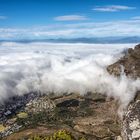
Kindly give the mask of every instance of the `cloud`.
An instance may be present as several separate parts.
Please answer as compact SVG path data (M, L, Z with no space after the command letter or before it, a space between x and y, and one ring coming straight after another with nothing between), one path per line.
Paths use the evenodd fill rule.
M4 42L6 43L1 43L0 48L1 53L0 62L0 103L11 96L18 95L23 95L23 94L35 91L40 91L47 94L52 93L59 94L76 92L82 95L87 93L89 91L105 94L109 97L113 97L117 100L119 100L121 105L124 107L133 99L137 90L140 90L140 80L133 80L123 75L120 77L115 77L108 74L106 70L106 66L114 62L118 58L120 57L120 53L124 48L128 48L134 46L131 44L66 44L32 43L28 44L16 43L12 43Z
M8 18L5 16L0 16L0 20L3 20Z
M132 17L131 19L138 20L140 20L140 16L134 16L136 17Z
M68 38L87 37L95 37L120 36L140 36L140 20L133 19L129 19L127 20L123 20L104 22L87 22L81 23L83 22L70 24L53 24L45 26L36 27L24 28L0 28L0 39L37 39L56 38Z
M82 20L86 20L88 19L84 16L76 15L66 15L64 16L59 16L54 18L54 20L59 21L75 21Z
M131 10L136 9L135 7L131 7L122 5L109 5L105 6L97 6L92 9L92 10L102 12L115 12L127 10Z

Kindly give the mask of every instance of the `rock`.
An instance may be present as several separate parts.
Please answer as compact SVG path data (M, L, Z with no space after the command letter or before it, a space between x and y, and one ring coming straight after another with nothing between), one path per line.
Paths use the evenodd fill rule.
M97 102L105 102L106 100L106 96L102 94L89 92L83 97L86 99L90 101L91 100Z
M93 137L96 137L102 139L100 138L104 138L110 136L111 133L110 132L106 126L98 125L100 126L87 126L75 125L74 128L75 130L85 134L90 135L92 134Z
M124 139L129 140L139 140L140 138L140 100L137 100L137 101L133 103L129 106L124 118L123 123L123 135Z
M79 101L75 99L69 99L71 100L66 100L62 102L57 104L56 106L59 107L74 107L79 106Z
M114 139L117 140L123 140L121 136L118 136Z
M140 77L140 44L134 47L136 48L133 49L128 49L127 52L124 57L123 57L119 60L113 64L112 64L107 67L107 71L111 74L116 75L114 76L119 76L124 68L124 73L127 75L132 76L130 77L136 78Z
M36 113L44 111L48 112L49 111L53 110L55 107L56 106L54 102L46 96L41 96L43 97L39 97L32 100L27 104L26 103L25 111L31 113Z
M101 139L106 137L110 137L110 138L120 134L120 128L118 124L116 124L112 118L105 118L104 116L102 117L95 117L91 116L91 117L82 118L78 118L74 120L74 125L75 123L74 129L77 131L84 133L84 134L93 135L93 136ZM115 131L115 127L117 126L118 130L116 129Z
M140 140L140 91L137 91L135 98L129 105L127 110L126 110L125 114L123 118L122 124L123 130L122 128L123 139L126 140ZM140 77L140 44L138 45L136 45L134 49L128 49L124 56L125 57L123 57L115 63L107 67L107 71L111 74L116 75L114 76L119 76L124 68L124 73L128 76L132 77L132 78L136 79Z
M99 102L93 101L90 106L92 109L94 113L92 115L84 117L75 117L77 118L73 119L74 129L75 130L78 132L80 132L86 135L89 135L93 137L96 137L96 139L107 139L107 140L111 139L115 139L116 136L120 135L121 129L119 122L119 118L117 118L117 112L115 108L116 108L115 101L101 102L103 101ZM116 121L117 119L118 121L118 122ZM110 112L112 113L107 113ZM87 105L86 107L88 107ZM95 103L97 104L94 104Z

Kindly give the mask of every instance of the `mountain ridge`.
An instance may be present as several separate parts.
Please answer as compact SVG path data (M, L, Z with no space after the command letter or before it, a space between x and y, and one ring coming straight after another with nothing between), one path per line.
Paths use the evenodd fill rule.
M8 40L0 40L1 44L3 42L9 42L24 43L42 42L55 43L87 43L91 44L93 43L98 44L102 43L103 44L107 44L111 43L109 44L113 43L111 44L115 43L113 44L123 43L121 44L126 43L140 43L140 37L138 36L131 36L125 37L121 36L123 37L119 37L115 36L117 37L103 37L83 38L84 37L78 38L59 38L51 39L53 38L47 39L17 39L13 40L15 39L11 40L10 39Z

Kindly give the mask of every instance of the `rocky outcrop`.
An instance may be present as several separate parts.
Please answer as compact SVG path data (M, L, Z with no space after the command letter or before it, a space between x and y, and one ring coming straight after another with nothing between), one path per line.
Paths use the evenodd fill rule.
M45 112L53 110L55 107L56 106L54 102L46 96L41 96L43 97L39 97L32 100L28 103L27 103L25 107L25 111L29 113L37 113L45 111L47 111Z
M107 69L110 74L115 74L113 75L119 76L121 73L123 69L125 74L130 76L134 78L140 77L140 44L134 47L136 48L132 49L133 48L128 49L125 53L125 56L123 57L115 63L111 65L108 66Z
M122 133L124 140L140 140L140 92L139 90L136 94L136 96L133 102L131 102L127 109L123 118L122 127ZM122 70L124 70L124 72L126 75L131 77L135 79L140 78L140 44L134 47L136 48L133 49L128 49L124 57L123 57L115 63L107 67L108 72L113 75L118 76L121 74Z

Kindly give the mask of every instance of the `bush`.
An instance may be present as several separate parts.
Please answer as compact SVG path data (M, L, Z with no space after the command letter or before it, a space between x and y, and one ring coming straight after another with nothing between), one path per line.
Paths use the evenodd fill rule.
M65 130L60 130L58 131L53 134L49 136L34 136L27 139L29 140L76 140L71 134L71 133ZM77 140L87 140L83 137L79 139Z

